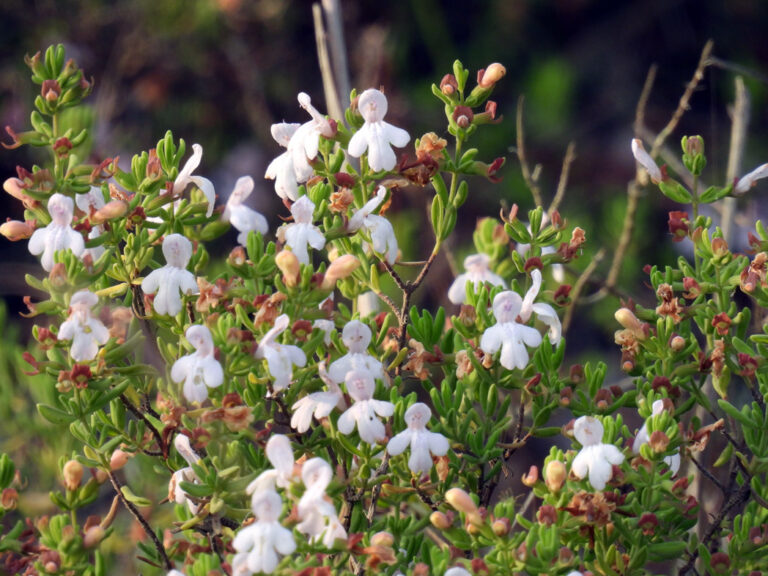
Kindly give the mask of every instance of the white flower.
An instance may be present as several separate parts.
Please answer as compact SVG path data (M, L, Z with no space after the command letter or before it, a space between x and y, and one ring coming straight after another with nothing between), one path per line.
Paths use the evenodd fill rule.
M325 245L326 240L321 230L313 224L314 203L307 196L303 196L293 203L290 209L294 222L282 226L277 232L278 239L288 245L301 263L307 265L311 263L308 251L308 246L320 251Z
M394 412L394 405L389 402L372 399L375 388L375 382L369 371L354 370L347 373L345 380L347 391L354 401L353 405L342 414L337 423L338 430L343 434L348 435L353 431L356 425L361 440L372 445L386 437L384 424L375 416L390 417Z
M643 444L647 444L650 440L648 429L648 420L660 414L664 411L664 402L660 399L653 402L652 407L652 415L644 424L642 428L638 433L634 441L632 449L635 454L640 453L640 448ZM676 475L680 467L681 459L679 448L677 453L664 458L664 462L668 465L673 475Z
M301 521L296 527L300 532L309 536L311 544L322 538L323 545L327 548L331 548L337 538L346 540L347 534L339 520L332 502L327 499L325 491L333 476L331 466L321 458L312 458L304 463L302 467L302 480L306 488L298 504L298 514Z
M175 569L173 569L167 573L167 576L185 576L183 573Z
M497 324L486 329L481 339L480 348L487 354L494 354L501 348L500 364L510 370L516 368L523 369L528 365L529 357L526 346L537 347L541 344L542 340L541 336L537 330L519 323L516 320L520 313L523 302L519 294L513 291L503 291L496 295L493 302L493 310Z
M385 217L372 213L383 201L386 195L386 189L380 185L376 195L370 200L351 217L347 226L348 231L354 232L363 227L370 236L374 252L384 255L387 262L391 265L395 263L398 253L398 246L392 225Z
M214 388L219 386L223 383L224 375L221 365L214 357L214 347L211 332L205 325L193 325L186 330L185 337L195 349L194 353L179 358L173 365L171 371L171 379L177 383L184 382L183 393L188 402L204 402L208 396L208 387Z
M391 170L395 167L396 159L392 146L401 147L405 146L411 138L407 132L388 123L383 120L387 112L388 106L387 100L383 93L375 89L368 89L359 96L358 103L358 109L365 122L362 128L354 134L349 143L348 148L349 154L354 157L359 157L368 150L368 163L373 171Z
M637 162L646 169L652 181L657 184L663 180L663 176L661 170L654 160L646 151L641 140L639 139L633 139L631 145L633 154Z
M98 302L98 297L86 289L74 294L70 301L70 311L68 319L62 323L58 335L58 340L73 340L70 350L71 358L77 362L91 361L96 357L100 345L104 345L109 339L109 331L100 320L91 316L91 310Z
M275 391L283 390L290 385L292 378L292 366L302 367L306 366L306 355L300 348L294 345L284 345L275 341L276 337L288 327L291 319L284 313L276 319L274 325L262 338L258 345L255 355L256 359L266 359L270 373L273 378L272 386Z
M331 346L331 335L335 330L335 325L334 321L326 319L318 319L313 322L312 326L313 330L318 330L324 333L323 342L326 347Z
M432 466L432 456L443 456L447 453L450 446L448 440L441 434L428 431L425 426L431 417L431 411L426 404L417 402L406 411L404 418L408 428L393 437L387 445L387 451L394 456L401 454L410 445L411 455L408 461L409 469L416 474L428 472Z
M454 567L447 569L443 576L471 576L470 572L468 572L465 568L456 566L458 567Z
M210 217L213 211L215 202L215 191L212 182L205 177L191 175L199 165L202 159L203 149L201 145L197 144L192 144L193 154L187 161L175 180L173 186L172 194L175 196L181 195L189 184L193 184L203 192L208 204L206 217Z
M75 202L78 208L89 216L98 210L104 207L105 203L101 188L97 187L91 186L89 192L75 195ZM105 252L104 246L97 246L93 248L86 248L82 256L89 255L95 263ZM98 238L104 231L103 225L93 225L87 238L92 239Z
M502 278L494 273L489 269L490 257L485 254L473 254L465 258L464 265L466 272L458 275L455 279L448 291L448 298L454 304L461 304L465 302L466 296L466 286L468 282L474 283L475 290L480 283L487 282L495 286L502 286L506 288L506 284Z
M613 470L611 465L619 465L623 463L625 457L615 445L601 443L604 432L603 424L597 419L589 416L582 416L575 421L574 428L574 436L583 447L574 459L572 465L572 472L580 479L588 478L590 483L595 490L602 491L612 476Z
M275 491L277 486L284 488L288 488L294 480L294 466L295 462L291 442L287 436L280 434L272 434L265 447L266 456L273 468L263 472L246 487L246 494L253 494L254 501L260 492L267 491Z
M28 249L34 255L42 254L41 263L45 271L50 272L54 264L54 255L56 251L69 249L80 259L84 253L85 247L82 235L70 227L73 218L74 204L72 199L56 192L49 199L47 209L51 217L51 223L44 228L39 229L34 232L29 240Z
M233 576L242 576L258 573L270 574L277 568L279 561L279 555L289 555L295 551L296 545L292 532L281 525L278 520L282 510L282 502L280 497L276 492L267 490L254 495L252 509L256 518L255 522L239 530L233 541L232 545L236 552L232 562Z
M257 232L263 235L267 233L268 229L268 224L266 219L263 215L249 207L244 202L250 195L254 187L254 180L249 176L245 176L238 179L232 192L229 197L222 215L222 220L229 222L239 233L237 239L239 244L245 246L247 241L248 233L251 231Z
M174 446L179 453L187 462L190 466L177 470L172 476L169 485L169 500L173 500L178 504L186 504L192 514L196 514L199 507L180 486L180 482L184 481L197 484L198 480L192 466L200 461L200 457L195 453L190 444L189 437L183 434L177 434L174 439Z
M734 194L744 194L755 185L757 180L768 177L768 163L767 163L760 166L749 173L739 178L734 189Z
M550 268L552 275L556 282L561 284L565 282L565 272L563 264L551 264ZM522 244L518 243L515 247L516 252L525 258L531 246L530 244ZM542 257L543 256L557 253L557 249L553 246L542 246L540 248ZM550 218L548 213L544 212L542 215L541 226L542 228L549 224ZM529 222L526 226L529 233L531 233L531 227Z
M329 390L311 393L298 400L292 407L293 413L291 420L291 427L295 429L300 433L306 432L310 427L313 416L318 420L327 417L337 405L342 410L346 407L341 389L325 372L324 362L321 362L318 367L321 379L327 384Z
M372 336L370 328L358 320L352 320L346 324L342 332L342 339L349 352L335 361L330 365L328 372L330 379L337 384L344 382L347 374L353 370L361 370L369 372L374 379L378 379L386 382L386 377L381 362L367 352Z
M532 313L536 313L537 316L541 321L549 326L549 340L552 345L557 346L560 342L562 335L562 328L561 323L557 314L553 307L544 303L533 303L540 290L542 283L542 275L540 270L534 268L531 272L531 277L533 282L531 287L527 292L523 300L519 314L522 321L527 322Z
M296 201L298 197L298 184L306 182L312 176L314 172L309 162L315 159L318 153L320 135L330 138L335 133L329 121L312 106L310 97L303 92L298 95L299 104L312 116L312 120L302 125L297 124L281 123L272 125L271 132L274 140L287 149L285 153L281 154L270 163L265 174L265 178L275 180L275 190L281 198Z
M356 301L357 314L363 319L376 314L380 311L380 301L378 295L372 291L367 291L357 296Z
M180 234L171 234L164 238L162 248L167 264L160 268L151 272L142 282L142 290L149 295L158 292L152 304L156 313L174 316L180 312L182 308L180 294L198 294L198 286L194 274L186 270L192 254L192 244L188 239Z

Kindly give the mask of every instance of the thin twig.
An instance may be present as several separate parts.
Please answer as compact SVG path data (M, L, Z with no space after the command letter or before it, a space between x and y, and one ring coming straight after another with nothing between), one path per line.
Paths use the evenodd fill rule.
M575 143L571 142L567 147L555 196L547 212L551 216L559 207L564 197L567 186L569 176L570 168L576 157L575 152Z
M644 126L645 112L647 108L647 104L654 84L658 68L656 64L653 64L648 71L640 97L637 104L635 113L634 132L636 136L641 131Z
M526 159L524 144L524 124L523 120L524 100L524 96L521 95L518 100L517 113L517 127L516 152L520 163L523 176L527 186L530 190L533 197L534 202L536 206L543 206L543 201L540 189L538 185L533 177Z
M702 474L703 474L725 494L728 492L727 487L722 484L716 477L703 466L692 456L691 456L690 460Z
M592 260L578 278L571 291L571 304L566 311L563 321L562 326L563 333L566 333L571 323L575 308L578 301L579 297L590 277L594 272L605 254L605 249L600 249L595 255Z
M163 440L162 435L148 418L137 408L133 404L123 393L119 397L122 403L128 411L129 411L137 418L141 420L150 431L158 445L160 452L164 459L168 459L168 448Z
M349 105L349 97L351 88L343 30L340 0L322 0L322 5L327 25L327 42L332 64L333 76L335 80L335 89L337 98L336 102L327 102L329 111L333 117L344 121L344 111Z
M738 76L735 79L735 98L731 113L732 121L728 163L726 175L726 183L732 182L741 174L744 151L746 145L747 131L750 113L749 95L742 77ZM736 202L735 197L724 198L721 219L721 228L725 242L730 243L731 239L733 220L735 212Z
M650 156L655 156L659 149L674 130L682 117L689 107L690 100L694 92L704 77L704 71L707 66L711 64L710 56L714 46L714 41L710 39L706 43L702 51L698 65L691 79L688 83L684 92L673 115L667 124L658 135L654 142L650 152Z
M133 503L126 499L121 489L121 485L113 471L107 471L109 478L118 498L119 498L125 507L142 527L147 536L151 539L158 553L162 558L166 571L173 570L173 564L168 556L163 544L147 522Z
M323 18L323 11L322 6L318 3L314 3L312 7L313 18L318 59L322 80L326 103L331 116L335 118L343 119L344 116L340 109L339 98L327 42L327 34Z

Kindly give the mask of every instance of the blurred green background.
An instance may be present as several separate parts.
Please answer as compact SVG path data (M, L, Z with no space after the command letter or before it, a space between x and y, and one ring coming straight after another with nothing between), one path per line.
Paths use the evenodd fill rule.
M649 67L656 62L660 67L646 113L646 125L658 132L671 115L709 37L714 39L718 65L709 67L677 131L669 142L675 152L682 134L703 134L707 144L707 181L724 181L729 131L728 107L733 98L735 74L743 73L752 98L750 132L744 169L763 163L768 152L766 99L768 2L749 0L639 0L618 2L603 0L495 0L462 3L419 0L385 2L341 1L352 87L384 87L390 101L388 120L407 129L413 138L431 130L446 136L441 105L429 92L459 57L473 72L496 60L507 67L507 75L493 94L505 121L480 131L477 142L484 160L507 156L500 185L475 179L450 251L458 263L471 246L471 235L478 218L497 215L502 202L533 208L514 153L517 97L526 95L526 145L530 164L541 164L541 185L547 201L553 197L567 144L574 140L577 153L561 215L587 231L586 255L572 266L578 273L601 246L609 250L595 277L604 276L619 234L626 200L626 184L635 174L629 146L636 104ZM251 174L257 182L254 204L267 215L272 232L279 224L278 213L284 214L270 182L261 179L268 162L281 151L269 134L272 122L307 120L295 98L299 91L309 92L320 111L326 111L316 53L311 2L274 0L144 0L122 1L4 0L0 6L0 125L24 131L37 87L32 85L22 57L60 42L96 82L90 102L94 120L94 160L117 155L126 163L135 152L152 148L167 130L205 148L201 173L213 179L220 197L225 199L239 175ZM42 427L31 404L54 392L51 383L30 381L19 372L19 345L29 337L31 323L17 317L27 290L22 273L42 274L36 259L26 251L26 242L13 244L1 237L0 296L7 302L8 313L0 318L5 329L0 358L0 449L45 461L51 477L34 478L35 486L53 485L53 464L65 448L51 431L19 440L20 415L26 432ZM641 201L633 246L624 263L620 285L623 293L645 302L653 295L642 283L642 265L675 259L675 246L667 240L666 212L678 207L651 191ZM596 305L578 307L568 339L571 362L600 358L616 369L620 350L613 344L615 297ZM432 246L432 237L417 238L427 199L420 189L405 192L400 208L408 210L397 235L409 258L422 258ZM426 305L447 304L445 293L453 277L446 259L439 260L421 296ZM27 148L0 153L2 179L15 175L15 168L46 160ZM4 195L0 200L3 217L21 219L21 205ZM749 200L739 207L759 216L760 203ZM746 231L737 232L736 247L745 245ZM46 489L39 492L40 510L47 503Z

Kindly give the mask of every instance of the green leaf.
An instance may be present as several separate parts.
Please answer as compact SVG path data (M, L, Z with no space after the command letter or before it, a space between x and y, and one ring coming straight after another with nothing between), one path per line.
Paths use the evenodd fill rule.
M692 201L691 195L686 188L676 181L671 179L659 182L658 186L663 194L675 202L686 204Z
M68 425L76 419L76 416L59 409L43 403L36 405L39 412L45 419L54 424L63 425Z
M125 499L130 502L139 507L148 507L152 505L152 503L149 499L135 495L132 491L129 486L121 486L121 492Z

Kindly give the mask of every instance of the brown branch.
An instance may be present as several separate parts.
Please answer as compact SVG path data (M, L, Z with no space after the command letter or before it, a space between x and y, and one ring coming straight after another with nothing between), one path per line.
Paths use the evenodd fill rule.
M524 124L523 120L524 100L524 96L521 95L518 100L516 123L517 134L516 143L516 152L520 163L523 176L527 186L531 192L534 202L536 206L543 206L543 201L540 189L531 172L526 157L524 145Z
M704 77L704 71L711 63L710 56L714 46L714 42L710 39L706 43L703 49L696 69L683 94L673 115L665 127L663 128L654 141L650 153L651 156L655 156L660 148L668 137L674 130L682 117L689 107L690 100L694 92Z
M162 559L166 571L173 570L173 564L168 556L163 544L147 522L133 503L127 500L122 492L120 483L113 471L106 471L117 496L125 507L142 527L147 536L151 539L158 553Z
M567 147L555 196L547 212L551 216L558 208L564 197L567 185L571 166L576 157L575 152L575 145L572 141Z
M750 108L749 95L741 76L735 78L735 100L731 112L732 121L728 163L726 175L726 183L732 182L741 174L744 151L747 135L747 127L749 122ZM736 205L736 198L729 197L722 200L723 208L721 216L721 226L723 237L727 243L731 243L731 234Z
M144 423L154 437L160 450L160 453L166 461L168 457L168 447L163 440L162 435L148 418L137 408L133 404L123 393L119 397L122 403L128 411ZM144 451L150 455L156 455L146 451Z
M595 255L592 260L578 278L571 291L571 298L572 302L566 311L562 325L562 330L565 334L569 327L573 317L575 307L580 295L590 278L605 255L605 249L600 249ZM601 290L605 289L607 294L608 290L606 281L606 285Z

